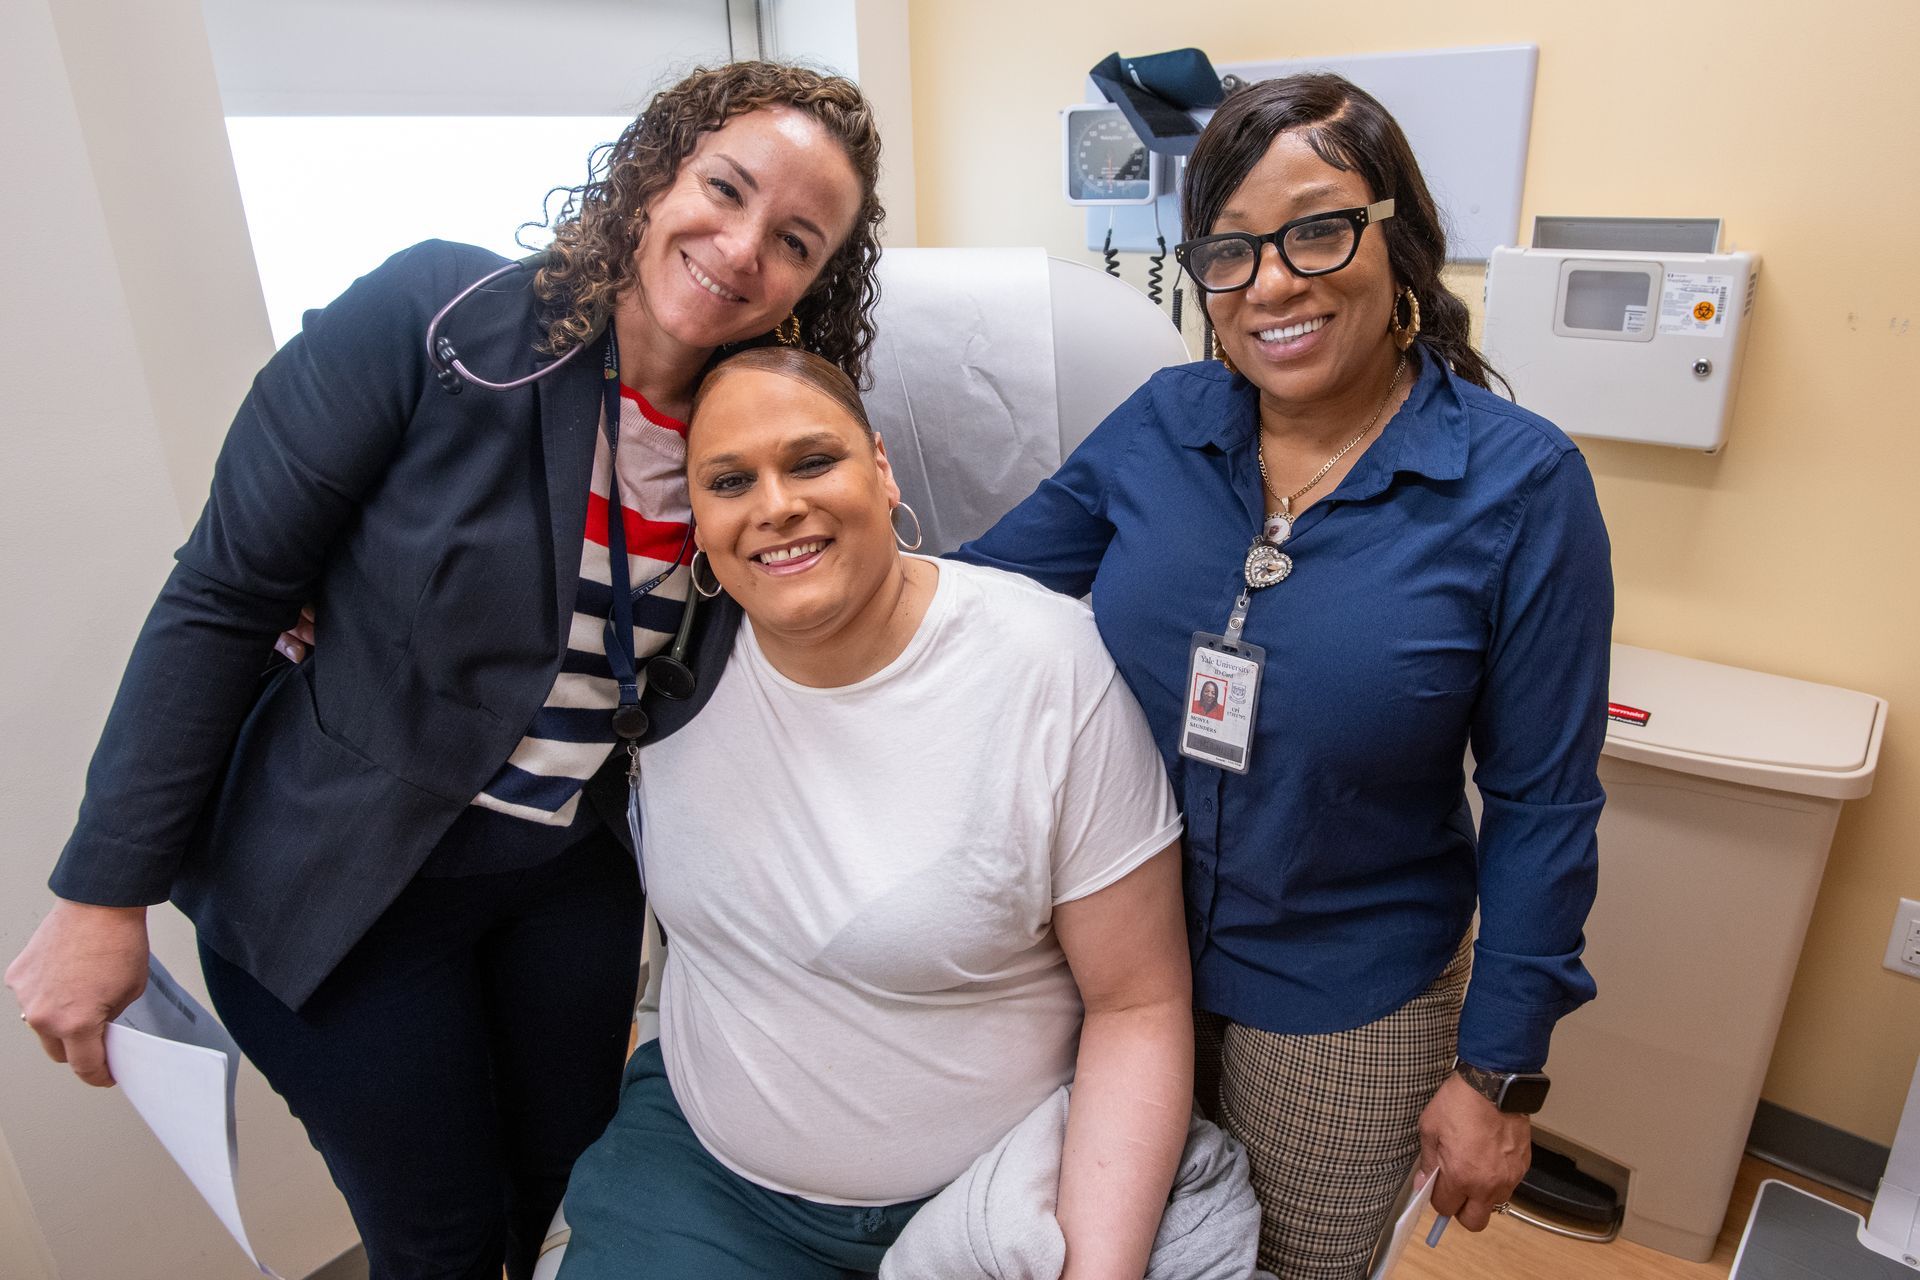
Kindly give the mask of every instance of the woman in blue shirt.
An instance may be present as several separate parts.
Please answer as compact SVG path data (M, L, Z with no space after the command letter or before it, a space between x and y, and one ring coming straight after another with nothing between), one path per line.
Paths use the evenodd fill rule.
M1250 1148L1264 1215L1260 1263L1284 1277L1360 1276L1410 1166L1439 1170L1434 1205L1479 1230L1525 1172L1552 1026L1595 991L1579 957L1594 886L1612 599L1608 541L1585 461L1560 430L1488 391L1491 371L1469 342L1467 311L1438 276L1447 256L1439 216L1402 131L1377 101L1339 77L1318 75L1262 82L1227 99L1194 149L1186 178L1181 262L1201 290L1218 360L1161 371L1103 423L1052 479L960 555L1092 597L1101 633L1148 715L1187 814L1186 894L1205 1105ZM1484 807L1477 841L1463 785L1469 746ZM1223 687L1224 719L1193 713L1206 680Z

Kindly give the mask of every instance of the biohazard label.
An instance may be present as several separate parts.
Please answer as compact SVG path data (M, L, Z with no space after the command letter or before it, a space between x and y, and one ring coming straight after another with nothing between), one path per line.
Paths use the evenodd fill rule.
M1727 275L1668 271L1665 276L1661 297L1657 329L1658 334L1690 334L1710 336L1726 336L1725 320L1734 278Z

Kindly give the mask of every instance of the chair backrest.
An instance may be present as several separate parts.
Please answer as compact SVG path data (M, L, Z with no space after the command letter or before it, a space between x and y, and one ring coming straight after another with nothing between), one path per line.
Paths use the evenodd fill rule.
M868 412L885 443L904 497L921 517L925 552L941 553L982 532L1046 478L1089 432L1156 370L1189 359L1182 339L1165 314L1132 287L1084 264L1049 258L1039 249L894 249L883 254Z

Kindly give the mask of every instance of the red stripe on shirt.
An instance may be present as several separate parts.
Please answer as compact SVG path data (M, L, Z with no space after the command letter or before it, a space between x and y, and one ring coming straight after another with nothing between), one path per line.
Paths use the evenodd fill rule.
M665 563L690 562L693 545L687 535L688 525L683 522L650 520L630 508L622 506L625 543L629 556L641 556ZM608 499L590 491L585 534L587 540L601 547L607 547L606 534Z
M659 411L636 390L623 383L620 387L621 396L635 405L645 420L655 425L675 432L685 437L688 429L684 423Z

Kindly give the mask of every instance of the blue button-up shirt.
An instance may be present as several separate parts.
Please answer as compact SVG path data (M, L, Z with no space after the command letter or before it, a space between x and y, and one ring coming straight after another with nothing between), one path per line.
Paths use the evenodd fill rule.
M1276 1033L1323 1033L1357 1027L1393 1011L1434 982L1480 907L1475 968L1460 1026L1460 1056L1487 1069L1537 1070L1545 1063L1552 1025L1595 991L1579 956L1596 880L1595 825L1604 799L1595 773L1605 730L1612 599L1609 546L1586 463L1552 424L1458 378L1426 356L1406 402L1331 494L1302 513L1286 546L1295 566L1286 581L1253 594L1244 637L1267 651L1248 772L1242 776L1178 756L1193 632L1222 632L1242 583L1242 559L1265 511L1256 463L1257 391L1211 362L1163 370L1114 412L1038 490L959 556L1027 574L1063 593L1090 593L1102 636L1146 712L1187 813L1186 896L1197 1006ZM1464 759L1471 744L1484 811L1477 839L1466 800Z

